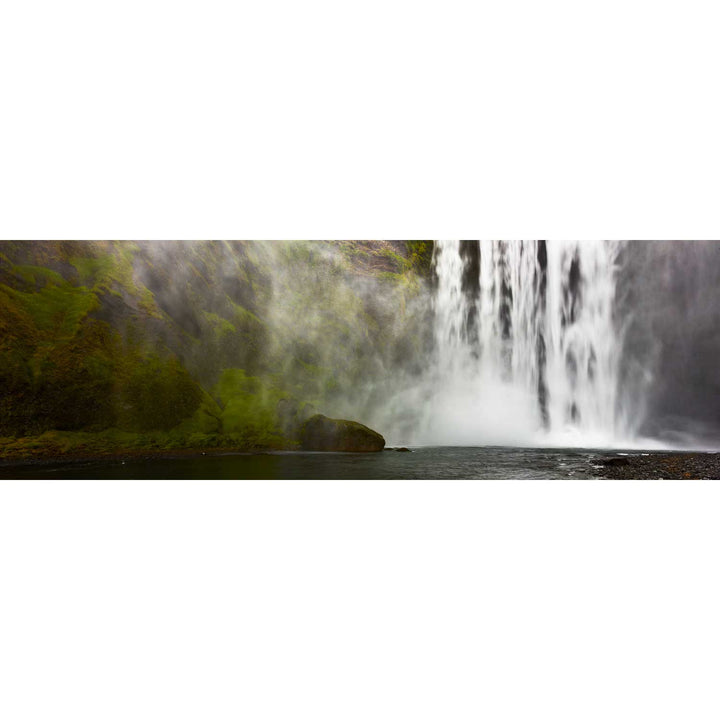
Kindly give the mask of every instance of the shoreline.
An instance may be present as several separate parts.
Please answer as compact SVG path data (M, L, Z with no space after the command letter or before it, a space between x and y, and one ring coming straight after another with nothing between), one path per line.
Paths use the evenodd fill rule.
M599 476L605 479L628 480L720 480L720 453L716 451L679 451L660 451L637 455L622 455L614 454L599 461L600 467L594 468Z
M251 448L225 447L223 448L180 448L172 450L164 449L130 449L116 452L98 453L65 453L54 455L42 454L20 457L0 457L0 470L38 466L61 465L71 465L95 462L115 462L190 458L217 455L255 455L291 451L295 448Z
M720 452L684 450L666 451L653 451L641 453L627 453L621 450L595 451L599 455L592 463L592 473L597 479L626 480L720 480ZM252 447L226 446L209 448L131 448L120 450L56 453L38 452L23 456L0 456L0 473L6 477L14 469L23 470L34 467L64 466L69 467L95 463L109 464L115 463L191 459L213 456L232 455L265 455L279 453L308 452L295 447ZM556 450L549 448L545 452L553 454ZM513 479L511 470L506 479ZM391 451L396 448L384 448Z
M83 453L38 454L21 456L13 458L0 456L0 472L16 468L41 467L57 465L77 465L96 462L116 462L158 460L175 460L185 458L195 458L207 456L238 455L261 455L285 453L341 454L357 454L352 452L305 450L294 446L245 448L228 446L229 447L198 448L156 449L131 449L99 453L95 452ZM371 452L364 451L360 454L376 454L383 451ZM395 448L384 448L384 450L395 450Z

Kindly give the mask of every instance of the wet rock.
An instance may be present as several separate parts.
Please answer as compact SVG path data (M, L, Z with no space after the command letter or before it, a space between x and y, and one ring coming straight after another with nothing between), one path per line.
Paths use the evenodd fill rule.
M630 461L625 457L614 457L600 460L600 464L609 467L616 467L629 465Z
M412 451L405 447L399 447L394 449L397 452L410 452Z
M300 427L298 434L300 445L303 450L346 452L377 452L383 450L385 443L383 436L368 427L354 421L329 418L320 414L316 414L304 422Z
M654 479L677 480L710 479L720 479L720 454L712 452L682 452L678 453L664 452L651 452L635 456L627 465L604 465L597 471L601 477L616 479Z

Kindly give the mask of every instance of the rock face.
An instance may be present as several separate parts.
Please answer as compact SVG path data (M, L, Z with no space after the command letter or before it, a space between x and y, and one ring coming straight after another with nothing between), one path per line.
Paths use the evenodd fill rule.
M377 452L383 450L385 443L383 436L362 424L353 421L329 418L319 413L311 417L300 426L298 437L302 450L346 452Z

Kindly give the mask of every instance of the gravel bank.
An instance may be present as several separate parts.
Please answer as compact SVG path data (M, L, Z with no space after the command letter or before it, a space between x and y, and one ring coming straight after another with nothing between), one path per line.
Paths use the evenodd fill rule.
M615 455L603 457L598 463L600 467L595 470L599 476L612 479L720 479L720 453L694 452L668 452L636 455Z

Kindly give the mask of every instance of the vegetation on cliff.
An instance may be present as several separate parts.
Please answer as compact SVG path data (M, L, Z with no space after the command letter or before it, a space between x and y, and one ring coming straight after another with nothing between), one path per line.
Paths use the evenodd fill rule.
M287 407L318 410L362 420L372 399L360 386L380 382L394 366L412 366L422 348L424 319L418 298L430 274L431 241L386 242L41 242L0 242L0 460L36 455L104 454L128 450L222 447L242 449L296 447L299 442L287 421Z

